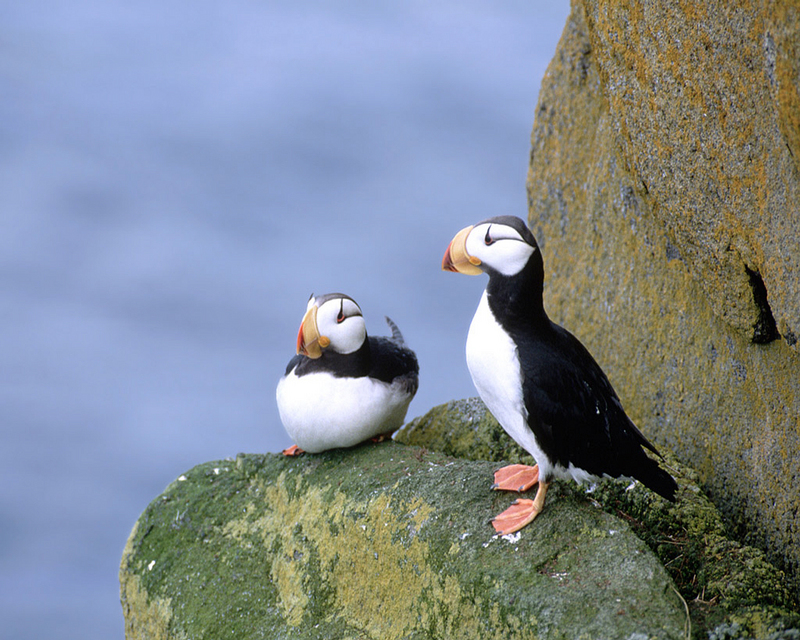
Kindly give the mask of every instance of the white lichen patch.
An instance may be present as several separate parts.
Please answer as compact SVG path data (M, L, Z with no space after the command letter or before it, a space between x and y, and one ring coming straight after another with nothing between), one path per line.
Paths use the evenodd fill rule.
M519 541L521 537L521 533L519 530L518 532L502 535L501 538L506 541L513 544Z

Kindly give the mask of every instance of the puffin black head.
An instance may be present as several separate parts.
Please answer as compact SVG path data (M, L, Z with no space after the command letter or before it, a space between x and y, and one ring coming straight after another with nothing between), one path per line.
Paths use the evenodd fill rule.
M510 277L516 276L524 272L530 263L532 267L542 262L538 245L532 233L521 219L513 216L498 216L462 229L452 240L443 258L442 269L469 275L477 275L485 272L491 277L496 275Z
M353 353L361 348L367 337L362 311L356 302L346 294L332 293L317 297L311 296L308 303L306 313L301 323L297 340L297 353L312 358L320 358L325 350L341 354Z

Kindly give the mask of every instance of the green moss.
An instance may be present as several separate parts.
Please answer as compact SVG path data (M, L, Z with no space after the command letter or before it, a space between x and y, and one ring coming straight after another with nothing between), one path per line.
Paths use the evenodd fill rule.
M680 485L677 503L671 504L659 498L640 485L631 488L627 482L603 481L591 495L606 509L626 518L633 529L661 559L690 608L698 638L718 624L740 620L746 611L748 620L754 620L756 615L780 621L784 626L800 628L800 617L796 614L798 602L789 587L784 573L769 562L760 550L742 544L727 537L719 513L699 488L674 460L670 460L670 466ZM758 628L748 624L743 628L757 638L765 638Z
M392 442L294 459L277 456L240 456L237 460L198 466L172 485L148 507L131 536L122 564L121 579L127 586L136 585L136 603L126 611L130 638L146 636L140 613L152 611L166 637L375 638L532 638L625 637L640 631L659 638L679 638L686 618L665 571L625 524L560 486L550 490L547 512L518 536L498 538L488 523L489 518L509 505L514 496L489 491L494 463L467 461Z
M397 442L424 447L456 457L474 460L517 460L525 464L535 464L533 458L509 437L478 397L450 402L433 408L426 414L412 420L401 428L393 437Z
M624 520L661 560L690 609L695 637L700 638L717 625L736 622L746 632L758 638L767 638L763 629L800 627L797 596L793 594L784 573L768 561L763 552L732 539L727 532L719 511L701 489L697 472L668 454L665 464L679 483L678 501L674 504L664 500L638 483L622 480L605 480L587 490L571 483L561 486L577 502L588 500ZM494 448L484 445L508 438L477 397L448 403L435 408L405 426L395 437L401 441L471 456L476 452L498 461L525 462L530 456L516 456L514 448ZM581 535L605 536L603 529L581 530Z

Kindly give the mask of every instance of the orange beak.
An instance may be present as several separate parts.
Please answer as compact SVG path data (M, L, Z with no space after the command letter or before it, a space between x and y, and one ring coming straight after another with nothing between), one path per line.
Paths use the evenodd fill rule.
M313 359L318 358L322 355L322 349L330 345L330 340L325 336L320 336L317 324L317 306L313 305L307 311L302 321L298 332L297 343L297 354L304 355Z
M481 263L480 259L470 255L466 249L466 239L474 226L470 226L459 231L450 243L444 255L442 263L442 270L465 274L466 275L478 275L484 272L478 267Z

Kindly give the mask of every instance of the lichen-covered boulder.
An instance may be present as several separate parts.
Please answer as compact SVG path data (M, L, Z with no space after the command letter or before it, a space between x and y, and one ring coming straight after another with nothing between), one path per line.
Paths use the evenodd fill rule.
M540 91L534 127L528 186L530 224L542 249L546 269L545 304L550 316L580 338L604 368L632 418L654 442L667 446L698 470L701 482L741 538L766 550L800 591L800 483L800 307L800 8L790 0L694 3L576 0Z
M578 487L572 483L562 486L562 491L570 490L608 511L623 518L638 536L650 546L668 570L690 611L694 638L716 634L720 638L759 638L797 640L800 636L800 602L788 584L784 573L767 560L763 552L731 538L717 509L700 488L696 471L680 462L666 450L665 466L679 483L678 501L668 503L640 484L623 479L603 481L591 486ZM446 403L407 423L395 436L396 441L444 452L452 456L530 463L531 457L509 438L478 397Z
M489 491L495 464L460 459L390 442L294 458L272 455L240 455L235 459L199 465L179 478L148 506L132 531L120 565L121 592L127 639L242 638L350 638L357 639L489 638L684 638L687 622L685 606L660 562L626 524L557 482L548 495L547 507L533 525L512 536L496 537L487 520L510 504L513 495Z

